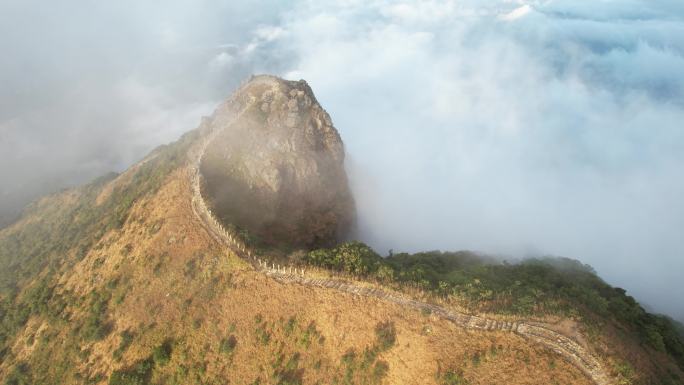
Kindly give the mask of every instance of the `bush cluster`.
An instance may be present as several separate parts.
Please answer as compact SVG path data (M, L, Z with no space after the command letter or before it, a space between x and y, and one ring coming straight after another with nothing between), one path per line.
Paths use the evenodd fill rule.
M382 258L368 246L360 242L343 243L335 248L312 250L303 259L312 265L386 282L416 286L440 296L455 296L466 299L472 308L485 311L524 315L543 313L552 314L583 314L588 321L609 319L616 320L620 326L637 332L645 344L672 355L684 369L684 335L681 325L667 317L648 313L624 289L612 287L602 280L591 267L572 259L555 257L533 258L514 263L498 261L470 252L443 252L435 251L412 254L401 253Z
M188 148L198 133L194 131L180 139L177 143L160 147L153 151L149 159L134 171L131 179L115 188L105 201L96 202L104 186L118 175L113 173L98 179L90 184L73 190L66 199L60 194L40 200L26 208L23 216L31 216L31 220L0 234L0 361L8 353L15 335L31 316L41 315L53 324L63 322L65 309L74 299L63 293L55 294L56 279L62 271L70 268L92 250L103 246L98 243L107 231L119 229L129 218L132 206L141 199L155 193L169 174L185 162ZM55 356L49 354L50 349L43 347L40 354L34 354L26 367L32 370L37 383L60 383L69 376L73 375L82 357L65 354L65 347L60 348L59 364L54 363ZM106 317L109 295L103 292L87 299L85 319L77 324L79 333L73 336L91 340L100 339L110 332ZM106 259L102 257L93 268L97 269ZM51 368L50 374L39 368ZM121 252L132 252L129 247Z
M321 267L357 275L364 276L375 274L382 264L382 258L368 246L360 242L344 243L332 249L319 249L309 252L304 259L309 264Z

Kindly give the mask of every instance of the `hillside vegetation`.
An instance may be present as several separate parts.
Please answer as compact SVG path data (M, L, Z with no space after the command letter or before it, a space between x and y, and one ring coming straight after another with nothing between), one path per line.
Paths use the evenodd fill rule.
M593 383L586 373L553 351L509 331L466 329L438 315L374 297L282 281L254 269L253 262L242 258L214 236L193 206L192 166L187 154L197 154L205 132L201 128L182 137L178 142L161 147L121 175L108 175L90 184L41 199L29 207L18 222L0 231L0 385L52 384L146 385L150 384L339 385L405 384L454 385L522 384L587 385ZM601 360L614 384L683 384L684 353L681 326L662 316L650 314L623 290L604 283L590 267L569 259L547 258L507 263L470 252L430 252L382 257L362 242L349 242L322 249L273 248L223 215L225 225L275 263L306 268L309 278L346 280L356 287L380 287L388 293L508 323L524 320L527 325L541 324L571 339Z
M190 189L182 155L187 139L158 150L152 158L113 179L101 180L86 187L45 198L26 213L20 222L0 232L0 242L3 252L4 271L5 287L2 304L2 354L0 380L5 384L332 384L498 383L526 383L532 376L541 384L560 378L561 383L589 384L582 374L547 351L504 332L487 337L457 329L445 321L393 305L329 291L279 283L251 270L246 264L211 240L194 216L189 202ZM512 370L522 365L525 371Z
M581 318L588 328L601 328L607 321L627 332L635 332L641 342L658 351L667 353L675 359L680 368L684 368L684 335L682 325L665 316L647 313L624 289L612 287L599 278L591 267L572 259L551 257L525 260L515 263L500 262L469 252L425 252L414 254L401 253L382 258L369 247L361 243L355 242L341 245L332 249L320 249L309 252L304 259L309 264L381 281L390 284L410 284L443 297L455 297L463 305L472 311L489 312L526 316L547 314Z
M86 339L94 339L102 336L108 330L101 320L110 294L94 292L86 298L73 298L55 294L59 275L67 273L93 249L101 248L98 244L108 233L119 230L126 224L132 205L142 198L155 193L172 170L177 169L185 159L187 150L193 139L193 134L189 134L172 146L163 146L153 151L148 158L118 179L124 183L114 183L117 174L106 175L85 186L41 199L28 207L18 223L0 232L0 359L7 359L6 355L11 354L11 341L32 316L42 316L53 321L61 319L69 301L88 307L89 315L79 332ZM25 371L23 365L14 370L20 374ZM108 196L101 202L97 202L104 192Z

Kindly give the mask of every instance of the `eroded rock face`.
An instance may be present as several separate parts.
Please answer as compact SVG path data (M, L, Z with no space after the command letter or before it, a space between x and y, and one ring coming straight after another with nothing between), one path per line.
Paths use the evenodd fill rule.
M223 104L205 124L207 130L215 132L215 139L208 145L201 163L201 171L204 178L203 195L218 216L226 223L232 223L247 230L260 241L268 245L310 248L330 245L347 236L354 222L355 210L344 167L344 150L342 141L329 116L316 100L310 87L303 81L286 81L272 76L259 76L253 78L238 90L229 101Z

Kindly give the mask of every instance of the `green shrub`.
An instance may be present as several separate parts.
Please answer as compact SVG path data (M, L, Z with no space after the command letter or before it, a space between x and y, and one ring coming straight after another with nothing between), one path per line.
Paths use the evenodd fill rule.
M442 381L442 385L468 385L469 383L460 373L453 371L448 371L443 377Z
M391 282L395 280L395 273L393 269L389 266L385 264L381 264L378 268L376 273L376 277L381 281L386 282Z
M481 362L481 356L480 352L475 352L472 356L471 361L474 367L475 366L479 366L479 365Z
M201 328L203 320L200 318L194 318L192 322L192 328L195 330L197 330Z
M117 349L113 352L113 356L116 360L120 360L124 352L129 347L132 342L133 338L133 334L127 330L120 333L121 340Z
M157 346L153 349L152 356L154 363L159 366L164 366L170 361L172 353L173 347L171 340L166 340L161 344Z
M379 352L379 350L376 346L371 348L366 348L364 351L363 357L360 364L360 368L362 369L366 369L372 366L372 365L375 361Z
M279 355L276 361L272 365L274 369L273 378L276 385L301 385L302 381L302 371L299 369L300 353L295 353L284 363L284 355Z
M349 349L342 357L341 359L343 364L347 366L351 366L354 364L356 357L356 353L353 349Z
M393 322L388 321L386 322L380 323L376 326L375 330L377 341L378 346L380 350L384 351L390 349L395 344L396 340L396 330Z
M377 361L373 369L372 377L374 382L376 383L380 383L380 382L385 376L389 369L389 365L386 362L382 361Z
M265 328L265 327L260 325L256 330L255 332L257 341L264 345L268 345L270 341L271 337L271 335Z
M106 320L106 312L109 299L109 295L106 293L94 292L91 293L88 311L85 321L81 329L81 336L87 340L100 340L107 336L111 331L111 325Z
M665 352L666 350L665 344L663 338L659 332L657 326L653 325L644 325L644 336L648 344L658 351Z
M284 332L286 336L290 336L293 332L296 326L297 322L295 317L293 316L294 317L290 317L285 325L284 330Z
M314 322L310 322L305 330L303 330L299 338L299 343L303 346L308 348L310 346L312 339L318 336L322 337L317 329Z
M225 355L231 355L234 351L237 345L237 338L232 335L227 338L224 338L220 341L219 346L219 352Z
M149 384L150 378L152 373L153 365L153 360L149 358L138 362L134 366L121 370L114 371L110 377L109 381L109 385L145 385Z
M340 245L332 249L320 249L309 252L304 259L307 263L318 266L346 272L352 274L364 276L376 272L380 265L381 257L366 245L360 242L348 242Z
M32 379L29 366L25 363L21 362L23 363L19 363L13 367L7 376L4 383L6 385L28 385L33 384L33 379Z

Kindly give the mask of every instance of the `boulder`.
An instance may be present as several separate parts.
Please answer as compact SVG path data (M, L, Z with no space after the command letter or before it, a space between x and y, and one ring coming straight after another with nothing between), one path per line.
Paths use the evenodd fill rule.
M207 145L200 168L203 177L202 194L221 221L235 225L247 231L254 241L271 246L285 246L307 249L332 245L348 236L355 221L355 208L344 167L344 148L343 143L328 114L318 103L309 85L304 81L288 81L271 76L256 76L239 88L233 96L219 108L205 125L214 139Z

